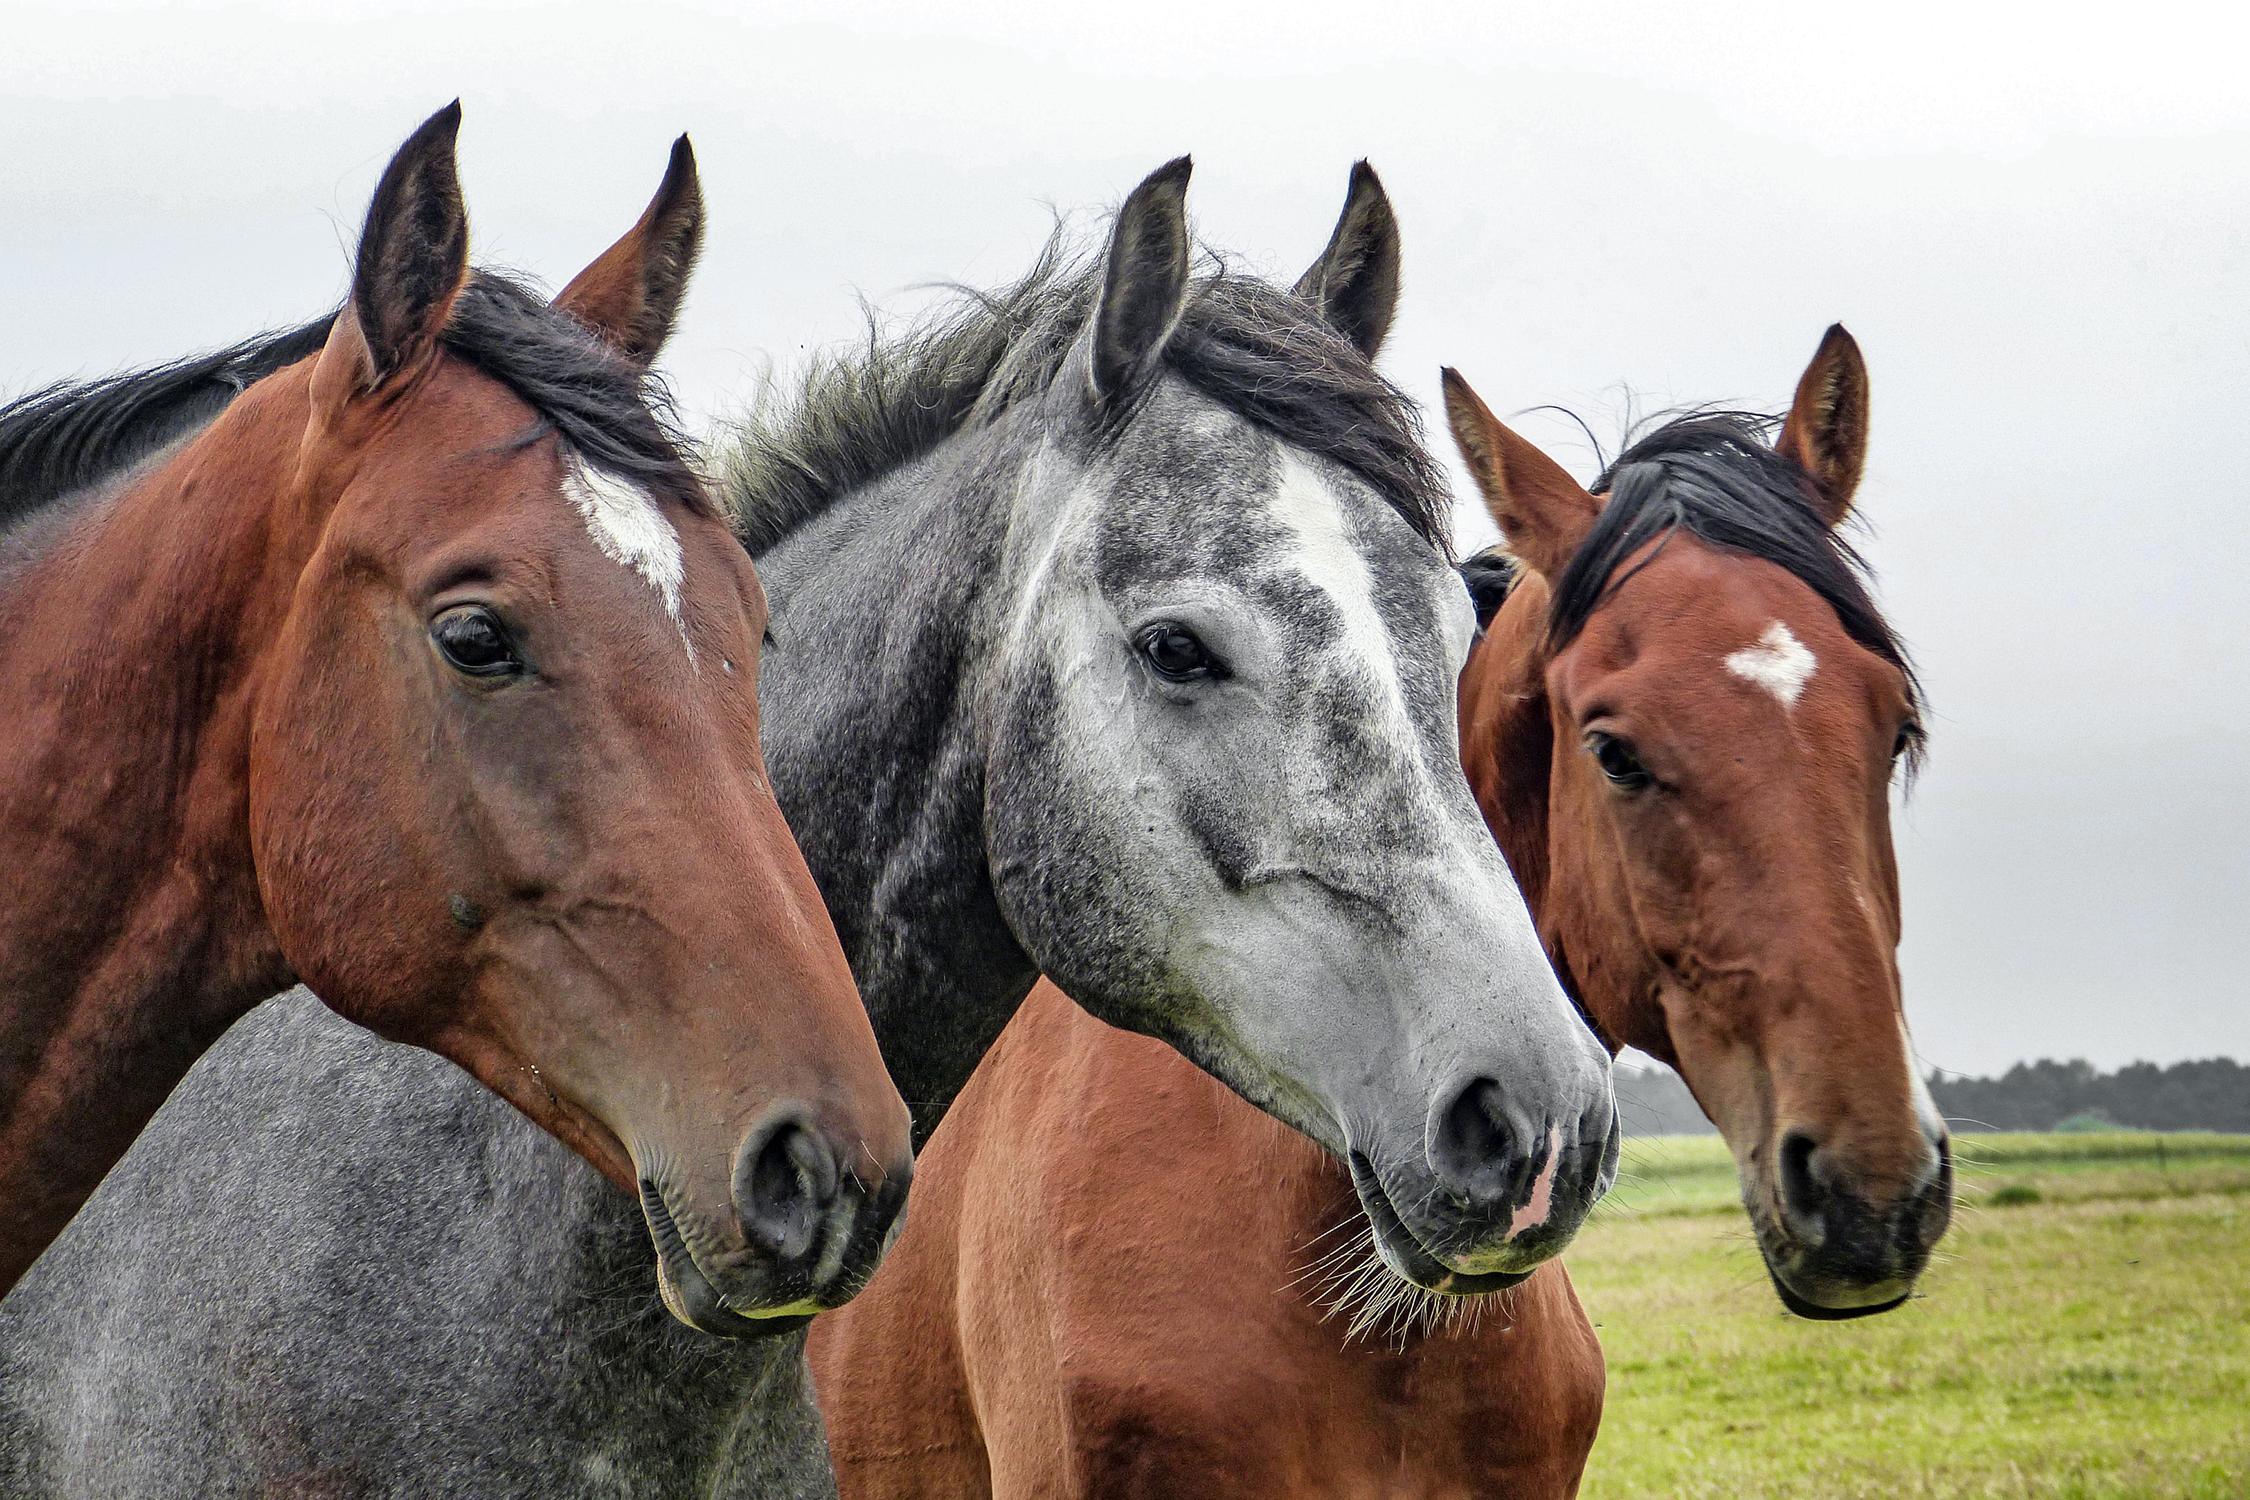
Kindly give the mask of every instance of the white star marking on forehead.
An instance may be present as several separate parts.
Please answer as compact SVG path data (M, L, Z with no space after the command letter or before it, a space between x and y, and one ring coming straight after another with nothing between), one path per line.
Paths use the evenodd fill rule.
M684 576L684 560L678 535L652 497L639 487L573 457L564 468L563 492L580 514L595 545L605 556L636 573L654 590L685 644L692 662L695 654L681 615L680 597Z
M1817 666L1816 658L1781 621L1771 623L1756 644L1731 653L1723 663L1730 672L1772 694L1786 709L1794 707Z

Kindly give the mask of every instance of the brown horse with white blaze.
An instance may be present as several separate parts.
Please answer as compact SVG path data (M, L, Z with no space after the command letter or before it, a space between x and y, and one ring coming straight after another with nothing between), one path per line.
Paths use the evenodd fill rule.
M201 361L31 397L0 414L0 855L11 876L0 941L0 1292L42 1252L204 1048L254 1003L301 980L362 1025L449 1056L640 1199L657 1244L667 1302L696 1327L733 1334L840 1301L870 1274L910 1174L906 1111L887 1077L842 952L762 770L756 683L766 606L755 575L653 401L646 370L669 331L702 237L703 204L684 137L648 213L554 302L468 265L452 106L425 122L384 171L365 226L348 301L334 318Z
M1887 811L1895 764L1918 745L1918 693L1903 653L1865 591L1856 557L1837 536L1863 463L1868 386L1857 346L1838 328L1824 340L1774 445L1756 419L1713 413L1671 422L1632 445L1593 493L1505 427L1448 371L1447 413L1475 478L1516 553L1516 579L1463 673L1462 752L1483 812L1523 886L1557 969L1612 1049L1630 1042L1678 1066L1733 1145L1760 1246L1786 1306L1809 1317L1855 1317L1902 1301L1948 1220L1948 1140L1911 1068L1895 960L1900 914ZM1344 1173L1326 1153L1229 1096L1164 1049L1101 1025L1044 984L1013 1021L921 1158L916 1219L865 1298L815 1325L811 1349L844 1495L1363 1497L1430 1500L1574 1495L1599 1425L1605 1374L1596 1338L1559 1263L1510 1292L1452 1300L1404 1286L1373 1257Z

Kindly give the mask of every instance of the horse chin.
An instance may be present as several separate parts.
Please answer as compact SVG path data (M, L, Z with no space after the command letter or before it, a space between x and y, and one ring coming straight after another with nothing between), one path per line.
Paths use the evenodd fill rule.
M1903 1294L1890 1301L1849 1308L1829 1308L1803 1302L1784 1291L1782 1295L1783 1304L1797 1316L1816 1321L1848 1321L1894 1310L1908 1301L1908 1294Z
M1910 1290L1879 1300L1857 1305L1830 1305L1811 1301L1792 1290L1769 1263L1768 1273L1779 1299L1788 1311L1798 1317L1818 1321L1844 1321L1891 1311L1904 1304L1911 1296Z
M1350 1171L1362 1210L1370 1225L1377 1255L1396 1276L1421 1290L1441 1296L1472 1296L1506 1290L1524 1282L1531 1270L1476 1273L1455 1270L1429 1251L1404 1223L1368 1159L1355 1150L1349 1154Z
M1794 1246L1753 1215L1753 1224L1763 1263L1779 1300L1787 1311L1798 1317L1815 1321L1846 1321L1892 1311L1912 1298L1912 1278L1870 1286L1830 1280L1814 1292L1799 1285L1807 1279L1802 1270L1785 1271L1782 1266L1800 1255Z
M678 1321L699 1332L720 1338L745 1339L769 1337L804 1328L819 1309L806 1300L750 1315L731 1306L696 1261L668 1206L652 1184L642 1183L642 1205L657 1253L658 1288L665 1307Z

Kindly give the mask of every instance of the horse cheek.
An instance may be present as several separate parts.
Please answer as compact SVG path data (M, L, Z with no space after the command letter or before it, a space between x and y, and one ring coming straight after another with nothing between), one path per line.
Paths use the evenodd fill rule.
M432 949L448 929L442 906L422 920L405 908L428 882L411 878L420 861L402 831L424 824L411 804L432 782L435 741L428 669L410 656L419 643L378 611L354 610L338 589L307 591L329 602L293 613L275 653L276 663L254 719L251 749L251 827L258 882L268 921L293 972L319 994L357 996L349 1017L387 1036L404 1037L416 1030L416 1012L433 989Z

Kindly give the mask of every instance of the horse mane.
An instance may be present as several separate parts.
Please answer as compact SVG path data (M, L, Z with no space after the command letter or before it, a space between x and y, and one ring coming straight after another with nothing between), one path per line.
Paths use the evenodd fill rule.
M985 425L1041 396L1057 377L1094 308L1102 285L1102 256L1072 251L1060 226L1022 279L992 292L959 287L953 303L888 338L871 313L865 342L846 353L817 358L791 393L770 398L737 426L715 460L723 500L748 550L760 554L859 487L927 453L958 432ZM1372 487L1427 541L1450 556L1450 495L1442 471L1423 446L1421 422L1413 403L1319 315L1309 302L1207 255L1213 267L1192 282L1180 324L1164 350L1165 367L1192 387L1285 442L1335 463Z
M334 314L290 331L260 335L228 348L144 370L81 383L61 383L33 392L0 409L0 528L126 470L210 422L249 385L317 351L326 340Z
M608 349L592 332L527 284L504 273L478 269L457 296L440 343L524 400L571 448L598 467L671 496L698 511L712 508L705 489L690 467L663 386ZM249 386L321 349L338 314L331 313L304 325L157 367L86 382L56 384L0 407L0 531L69 495L111 479L213 421Z
M1482 549L1460 563L1458 570L1471 596L1480 632L1488 626L1522 577L1522 564L1501 544Z
M1548 626L1550 646L1559 649L1573 639L1604 600L1655 556L1653 552L1619 577L1616 570L1645 545L1683 529L1709 546L1762 559L1786 569L1832 608L1849 636L1902 671L1917 715L1925 700L1907 650L1871 598L1869 567L1857 550L1818 512L1813 479L1800 465L1771 446L1781 419L1761 413L1699 409L1666 417L1628 439L1627 445L1596 481L1592 490L1610 497L1553 587ZM1922 744L1919 726L1909 731L1911 760L1918 760Z

